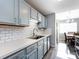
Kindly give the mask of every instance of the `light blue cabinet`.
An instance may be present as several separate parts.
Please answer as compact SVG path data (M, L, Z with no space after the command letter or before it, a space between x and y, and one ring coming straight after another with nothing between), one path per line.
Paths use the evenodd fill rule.
M42 15L42 23L41 21L42 27L45 27L45 16Z
M48 21L45 17L45 26L43 27L48 28Z
M45 16L42 16L42 23L41 21L42 26L40 27L47 28L47 19L46 21Z
M27 59L37 59L37 49L34 50L28 54L27 55Z
M46 37L36 43L33 44L23 49L22 50L15 53L3 59L42 59L43 57L49 49L50 47L50 39L49 38L51 37Z
M37 59L37 43L34 44L26 48L27 53L26 51L27 56L27 59Z
M38 12L37 15L38 21L41 22L42 20L42 14Z
M38 42L38 59L42 59L43 57L43 40L42 40Z
M37 26L40 28L47 28L47 19L46 21L45 16L41 15L43 14L38 13L38 20L40 20L40 24Z
M4 58L5 59L26 59L25 51L23 50L21 51L20 51L8 57Z
M33 19L37 20L37 11L33 8L31 6L31 13L30 17Z
M50 37L51 36L47 37L47 48L49 51L50 47Z
M9 24L7 23L11 24L15 24L16 23L15 12L15 0L0 0L0 23L5 24Z
M4 24L13 25L29 25L30 13L30 6L24 1L26 0L0 0L0 24Z
M10 25L8 24L13 25L20 25L25 26L29 25L29 21L31 18L36 20L39 21L37 20L41 21L41 24L38 26L41 27L45 28L46 26L46 21L44 16L40 13L38 14L37 10L33 9L35 8L30 7L29 3L28 5L27 2L24 0L0 0L0 24L6 24Z
M30 8L29 4L27 4L25 0L19 0L19 24L22 25L29 25L30 13Z
M44 56L45 54L46 53L48 49L47 48L47 38L44 38Z

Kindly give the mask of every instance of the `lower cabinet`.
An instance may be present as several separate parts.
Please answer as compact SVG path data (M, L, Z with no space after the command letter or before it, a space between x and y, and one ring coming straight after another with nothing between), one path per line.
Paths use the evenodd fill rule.
M26 48L27 59L37 59L37 43L34 44Z
M38 59L42 59L43 57L43 40L42 40L38 42Z
M50 37L51 36L47 37L47 48L49 51L50 47Z
M29 46L11 55L5 58L2 59L42 59L43 57L49 49L50 47L50 37L45 37L47 38L44 38L36 43Z
M37 59L37 49L36 49L31 52L32 53L27 54L27 59Z
M44 52L44 56L47 51L47 38L45 38L44 41L44 46L43 44Z

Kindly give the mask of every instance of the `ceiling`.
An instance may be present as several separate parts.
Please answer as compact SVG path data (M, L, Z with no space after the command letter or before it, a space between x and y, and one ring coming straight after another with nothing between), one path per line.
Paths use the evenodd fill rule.
M58 13L71 10L78 9L79 9L79 0L63 0L59 2L58 0L27 0L27 2L39 11L45 15L52 13L55 13L53 12Z

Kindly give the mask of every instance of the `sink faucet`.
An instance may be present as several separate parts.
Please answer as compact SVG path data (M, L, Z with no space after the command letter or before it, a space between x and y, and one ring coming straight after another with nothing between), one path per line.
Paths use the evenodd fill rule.
M33 36L36 36L35 30L36 31L38 32L38 29L34 28L33 31Z

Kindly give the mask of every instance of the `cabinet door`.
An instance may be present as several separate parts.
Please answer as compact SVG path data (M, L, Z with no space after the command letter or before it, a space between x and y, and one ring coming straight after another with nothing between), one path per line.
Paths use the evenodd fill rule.
M43 16L43 22L42 20L43 24L43 27L46 28L47 28L47 19L46 21L45 16Z
M15 15L15 0L0 0L0 23L5 23L3 24L8 23L13 23L13 25L16 21L14 20L16 20Z
M19 10L19 24L24 25L29 25L30 13L30 7L26 2L25 0L20 0L19 5L20 3Z
M50 37L48 37L47 40L48 45L47 46L49 47L47 47L49 51L50 47Z
M42 59L43 57L43 39L42 41L38 43L38 59Z
M37 19L37 11L35 9L31 8L31 18L38 20Z
M34 50L30 53L27 55L27 59L37 59L37 49Z
M48 26L48 21L44 16L44 21L45 19L44 23L44 27L47 28Z
M47 38L45 38L44 41L44 55L47 51Z
M42 20L42 14L38 13L37 17L39 22L43 21Z
M46 28L44 27L46 27L45 24L46 26L45 22L45 18L46 17L42 16L42 27Z
M44 17L45 16L41 15L41 23L39 24L39 28L43 28L44 26Z
M44 16L42 14L41 16L41 22L38 27L41 28L46 28L47 26L47 21L46 21Z
M38 19L40 22L41 23L37 26L40 28L44 27L43 26L43 21L42 23L43 18L42 20L42 14L38 13Z
M26 59L26 56L24 50L18 52L17 53L10 56L6 58L3 59Z

